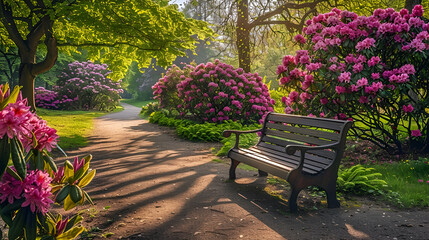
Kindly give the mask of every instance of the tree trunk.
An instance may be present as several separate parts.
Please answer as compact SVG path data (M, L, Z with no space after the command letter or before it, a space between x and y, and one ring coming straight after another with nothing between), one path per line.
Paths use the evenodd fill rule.
M19 85L22 86L22 90L21 88L23 98L26 98L29 106L31 107L31 111L36 111L35 102L34 86L35 80L35 76L32 75L31 70L31 66L34 64L28 63L21 63L20 67L19 78Z
M415 5L420 5L422 1L423 0L406 0L405 3L405 4L404 8L408 10L409 10L410 14Z
M243 69L246 72L250 72L250 34L250 30L248 20L248 0L238 0L237 3L237 24L236 28L237 38L236 43L238 51L239 67Z

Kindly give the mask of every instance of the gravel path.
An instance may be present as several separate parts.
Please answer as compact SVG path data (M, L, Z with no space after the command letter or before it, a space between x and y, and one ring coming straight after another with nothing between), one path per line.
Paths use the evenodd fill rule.
M93 231L96 239L101 238L103 234L113 239L266 239L429 239L429 211L397 211L380 207L375 204L362 204L334 209L302 210L297 214L290 214L284 202L275 199L264 192L265 179L254 176L254 172L237 169L238 179L234 182L227 181L228 165L211 161L215 158L210 152L211 144L191 142L179 139L168 129L157 126L139 118L138 114L140 109L124 103L125 111L106 115L96 120L96 128L90 140L90 146L74 151L71 155L90 153L94 156L92 167L97 169L96 178L86 189L93 198L96 205L85 211L85 226L89 229L98 227L102 232Z

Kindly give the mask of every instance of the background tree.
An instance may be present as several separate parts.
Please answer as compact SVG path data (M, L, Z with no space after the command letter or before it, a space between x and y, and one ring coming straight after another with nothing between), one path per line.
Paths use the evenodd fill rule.
M163 0L153 1L124 1L102 0L97 1L81 0L40 0L36 1L24 0L0 0L0 35L2 39L9 39L7 43L18 48L20 60L19 75L19 84L23 86L22 90L24 97L28 98L29 104L34 110L34 88L35 76L47 71L53 67L58 57L58 46L69 53L77 50L77 47L85 47L88 51L88 57L92 60L98 60L108 62L113 73L111 77L117 79L122 77L133 60L138 61L140 68L150 64L152 57L156 58L159 65L166 65L170 63L179 55L183 55L185 49L193 49L196 41L193 35L204 38L210 35L211 31L204 22L185 18L183 14L178 11L176 6L168 5L168 1ZM42 42L46 48L46 54L43 60L39 62L36 61L36 54Z

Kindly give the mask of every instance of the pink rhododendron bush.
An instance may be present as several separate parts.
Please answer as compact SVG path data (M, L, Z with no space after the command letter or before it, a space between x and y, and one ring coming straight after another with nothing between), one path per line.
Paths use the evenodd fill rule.
M39 237L43 239L74 239L85 229L80 224L82 219L79 215L63 219L61 215L50 212L53 203L63 203L65 210L73 209L77 204L82 204L86 201L92 202L91 198L82 188L89 184L95 175L95 170L89 170L89 164L91 159L90 155L80 160L76 157L73 164L67 160L62 167L58 167L48 153L56 146L58 137L55 129L50 128L46 122L30 111L26 99L22 99L18 86L12 92L7 85L0 85L0 214L4 222L9 227L8 234L8 239L35 239ZM8 166L10 161L13 166Z
M263 82L261 77L256 73L246 73L240 68L236 69L217 60L213 63L201 64L195 67L187 66L184 71L189 73L180 76L180 82L176 85L178 97L180 101L176 103L182 117L186 115L196 120L210 122L222 122L225 120L231 120L235 121L240 120L249 123L258 121L268 112L273 111L272 105L275 103L270 97L268 88ZM158 94L162 85L158 83L154 88L154 93ZM164 102L161 96L160 103Z
M429 67L429 24L422 18L423 8L418 4L410 14L405 8L399 12L392 9L378 9L370 16L359 16L352 12L335 9L328 13L319 15L308 21L302 35L298 35L294 38L304 49L297 51L296 56L285 56L282 64L277 67L281 85L291 92L281 100L285 105L285 112L289 113L321 116L352 120L355 124L350 132L361 139L369 140L392 154L400 154L408 152L429 152L428 122L429 118Z
M120 95L123 91L120 86L120 82L114 82L107 76L112 72L107 69L107 64L96 64L89 61L87 62L76 62L70 63L58 77L57 85L53 87L52 91L41 88L36 88L35 94L36 106L39 107L49 109L54 109L77 110L77 109L88 110L110 111L114 110L119 103Z
M177 85L182 81L184 76L189 76L195 67L191 65L187 65L182 69L174 64L171 68L169 68L164 77L159 79L159 81L152 87L153 91L154 99L158 99L159 103L159 107L169 110L177 109L177 107L181 101L178 96Z

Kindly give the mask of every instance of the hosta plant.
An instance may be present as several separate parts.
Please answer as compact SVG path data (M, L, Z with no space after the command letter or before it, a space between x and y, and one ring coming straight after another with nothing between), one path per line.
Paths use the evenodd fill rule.
M67 161L64 167L58 168L49 154L52 148L56 146L57 138L56 130L49 127L45 121L40 119L35 113L30 112L25 99L23 100L18 86L12 92L7 85L0 85L0 211L0 215L8 227L8 239L35 239L39 237L43 239L72 239L78 236L84 229L79 223L82 219L78 216L62 220L61 214L56 216L50 212L53 202L61 203L64 199L64 209L69 210L78 204L82 204L86 200L92 203L91 199L82 188L90 182L95 174L95 170L89 170L90 155L81 160L75 159L73 164Z

